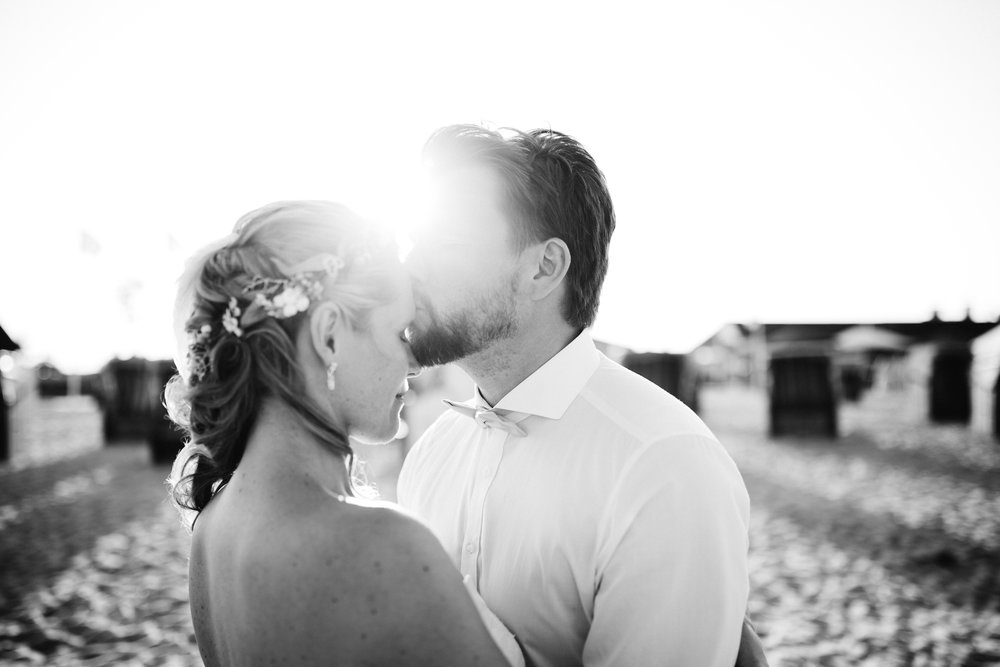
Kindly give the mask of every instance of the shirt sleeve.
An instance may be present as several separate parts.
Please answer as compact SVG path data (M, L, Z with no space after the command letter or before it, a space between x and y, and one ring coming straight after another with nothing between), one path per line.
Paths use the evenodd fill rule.
M749 501L738 469L718 442L705 436L673 436L647 445L631 458L612 493L599 529L595 569L597 584L592 623L584 648L583 663L589 667L612 665L688 665L730 667L735 664L749 588L747 564Z

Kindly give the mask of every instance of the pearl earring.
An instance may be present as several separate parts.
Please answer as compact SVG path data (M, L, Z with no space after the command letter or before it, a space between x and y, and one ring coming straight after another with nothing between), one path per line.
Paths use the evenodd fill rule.
M335 388L335 379L334 374L337 367L337 362L331 362L327 367L327 386L330 391L333 391Z

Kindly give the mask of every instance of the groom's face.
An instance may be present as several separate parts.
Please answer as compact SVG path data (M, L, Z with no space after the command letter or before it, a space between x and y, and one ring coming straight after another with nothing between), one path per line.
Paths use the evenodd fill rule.
M497 175L488 167L469 167L438 175L431 181L428 213L416 237L407 265L413 279L416 312L410 334L413 353L423 367L455 361L484 350L492 343L509 337L517 331L517 292L516 271L518 254L513 248L509 218L502 206L502 185Z

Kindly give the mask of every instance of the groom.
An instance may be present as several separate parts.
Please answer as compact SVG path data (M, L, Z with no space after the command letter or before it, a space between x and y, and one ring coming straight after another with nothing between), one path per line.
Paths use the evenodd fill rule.
M398 484L398 500L431 526L459 568L520 642L530 665L685 665L731 667L736 662L748 593L747 559L749 502L741 476L725 450L698 417L670 395L600 354L587 331L595 318L615 217L605 181L589 153L575 139L548 129L506 136L475 126L451 126L437 131L424 147L432 182L431 216L407 263L413 277L417 310L410 338L417 361L426 366L456 361L477 383L473 399L453 404L426 432L405 460ZM766 664L752 631L744 629L744 650L760 656L743 664Z

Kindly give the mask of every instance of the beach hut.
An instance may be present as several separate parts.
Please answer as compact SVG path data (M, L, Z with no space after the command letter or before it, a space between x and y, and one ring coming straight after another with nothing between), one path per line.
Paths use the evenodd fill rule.
M103 384L100 402L103 414L103 431L106 443L148 438L150 425L155 415L159 414L157 404L163 388L149 361L140 358L110 360L101 370Z
M975 432L990 433L1000 441L1000 324L986 333L973 340L971 344L972 360L970 376L971 392L971 413L970 426Z
M9 408L4 392L4 382L2 377L0 377L0 462L8 461L10 453L10 427ZM20 346L12 340L6 332L0 326L0 351L12 352L20 349ZM2 370L0 370L0 375L2 375Z
M832 349L828 342L801 342L770 345L768 381L769 407L769 431L772 436L796 435L807 436L836 437L838 433L836 395L833 376Z
M973 358L971 342L995 328L996 322L975 322L967 317L959 321L945 321L935 318L922 324L917 336L920 342L912 346L908 358L909 374L911 381L923 386L927 394L928 416L931 422L969 424L972 410L971 369Z

